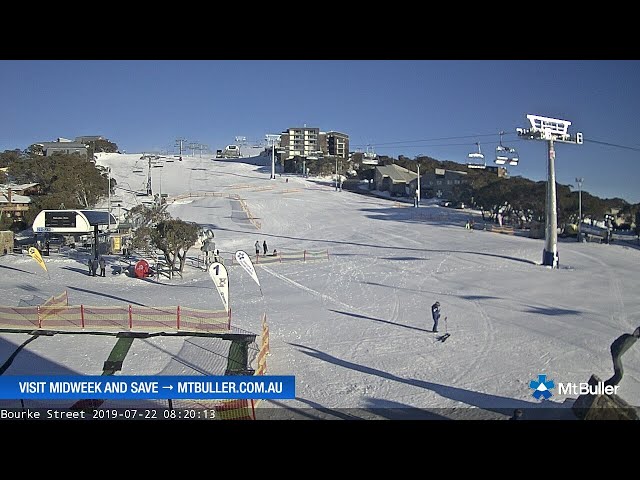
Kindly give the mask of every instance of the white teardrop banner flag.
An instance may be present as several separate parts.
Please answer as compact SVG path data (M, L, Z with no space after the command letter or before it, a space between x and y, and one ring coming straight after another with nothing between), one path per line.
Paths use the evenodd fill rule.
M216 262L211 264L208 270L209 274L213 281L221 298L224 305L226 311L229 312L229 290L228 273L224 265L221 263Z
M245 251L239 250L235 252L235 257L238 262L257 284L260 288L260 283L253 265L249 255Z

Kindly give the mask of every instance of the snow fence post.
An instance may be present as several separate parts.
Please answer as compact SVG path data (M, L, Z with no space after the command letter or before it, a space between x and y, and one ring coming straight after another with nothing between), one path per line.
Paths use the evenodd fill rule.
M132 308L130 304L128 307L129 325L129 329L132 329Z
M40 306L37 306L37 315L38 327L39 329L42 328L42 322L40 310Z
M81 303L80 307L81 325L81 326L84 330L85 324L84 311L84 307Z
M177 330L180 330L180 307L178 304L177 309Z
M306 250L304 250L303 253L303 261L306 262Z

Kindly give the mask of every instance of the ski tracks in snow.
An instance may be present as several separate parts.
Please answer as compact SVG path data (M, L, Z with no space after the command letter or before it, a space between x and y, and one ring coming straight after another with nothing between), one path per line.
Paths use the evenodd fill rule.
M612 312L611 314L612 320L620 319L625 326L629 326L635 329L637 325L632 325L628 319L626 314L626 310L621 290L620 279L612 272L612 268L607 263L596 257L582 252L575 251L571 252L587 258L591 261L594 261L603 266L609 280L609 290L614 303L611 308Z
M483 343L483 347L472 363L463 371L454 378L451 385L458 385L460 381L469 377L474 379L478 377L478 370L480 370L488 356L490 352L494 350L496 339L496 334L494 325L490 318L482 308L479 301L475 300L471 303L473 303L483 322L484 326L483 330L484 334Z
M295 287L305 291L318 298L323 301L328 301L338 305L351 311L358 311L353 306L349 305L338 300L330 296L317 291L303 285L281 274L275 272L269 268L263 265L259 265L263 270L273 276Z

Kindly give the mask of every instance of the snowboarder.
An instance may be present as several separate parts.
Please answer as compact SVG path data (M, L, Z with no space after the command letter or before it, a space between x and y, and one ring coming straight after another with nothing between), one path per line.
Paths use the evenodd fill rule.
M99 263L100 269L100 275L101 277L105 277L106 276L105 271L106 267L106 263L104 257L100 257Z
M614 369L614 375L609 379L604 382L605 386L613 385L614 386L618 385L622 378L623 374L623 368L621 360L621 356L637 341L640 336L640 326L634 330L633 334L624 334L619 337L611 344L610 349L613 361Z
M258 239L255 243L255 249L256 255L259 255L260 251L260 245Z
M437 333L438 331L438 324L440 317L440 304L437 300L432 306L431 308L433 321L434 321L432 332Z
M263 243L263 254L266 256L268 252L268 249L266 239Z

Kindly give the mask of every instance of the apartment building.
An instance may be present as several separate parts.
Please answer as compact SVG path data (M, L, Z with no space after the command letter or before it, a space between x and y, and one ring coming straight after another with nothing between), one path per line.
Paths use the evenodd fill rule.
M280 149L283 151L280 157L284 160L292 159L296 157L307 158L311 158L325 156L332 156L347 159L349 155L349 135L335 131L321 132L319 128L309 127L306 126L290 128L282 132L280 139Z
M330 131L325 133L328 155L346 159L347 159L349 155L349 136L343 133L335 131Z
M320 132L319 128L304 127L299 127L289 128L282 133L280 139L280 147L283 151L281 158L285 160L297 157L305 157L316 156L322 152L320 145Z

